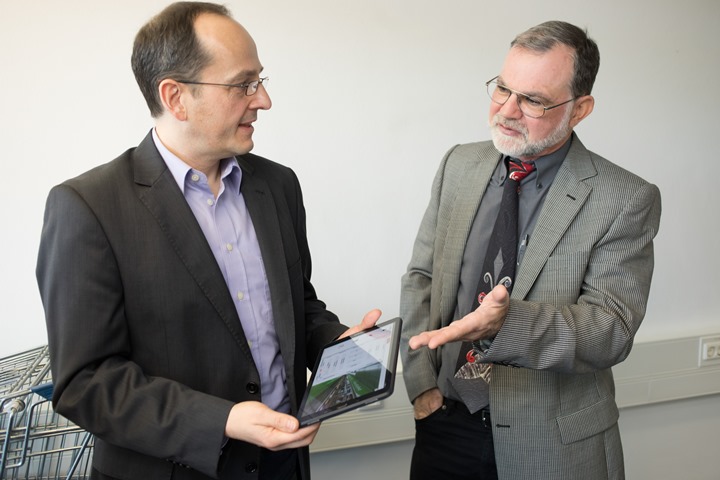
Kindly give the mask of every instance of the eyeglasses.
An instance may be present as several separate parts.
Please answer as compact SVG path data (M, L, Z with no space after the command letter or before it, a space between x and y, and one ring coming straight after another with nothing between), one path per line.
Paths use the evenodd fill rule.
M240 92L244 91L246 96L250 96L254 95L257 91L260 85L266 86L269 81L269 77L265 77L254 81L246 83L232 84L215 83L203 82L191 81L177 80L179 83L195 85L204 85L219 86L237 88Z
M545 112L566 104L578 98L576 97L555 105L549 106L545 106L542 102L537 99L499 84L496 81L499 76L497 76L486 82L487 92L492 101L500 105L504 105L513 94L515 94L518 106L524 115L533 118L539 118L543 116Z

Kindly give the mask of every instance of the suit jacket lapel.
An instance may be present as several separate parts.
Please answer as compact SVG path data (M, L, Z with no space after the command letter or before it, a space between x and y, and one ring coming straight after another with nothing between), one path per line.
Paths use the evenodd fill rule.
M567 156L559 170L547 196L518 272L512 294L513 298L523 299L527 295L547 260L586 201L593 188L583 181L596 175L596 170L588 152L578 138L573 133L573 142Z
M456 196L450 216L447 233L443 250L444 277L442 281L442 318L452 318L457 301L462 261L469 233L477 212L479 204L484 194L489 181L501 157L500 153L491 146L487 148L477 151L477 157L464 164L465 171L461 175L462 180L458 187Z
M286 372L293 372L292 364L295 354L295 316L292 304L292 296L283 244L283 234L279 221L279 216L273 195L266 181L256 174L251 164L242 157L238 157L238 161L243 171L241 190L257 236L262 256L270 292L274 322L282 354L285 362Z
M204 294L213 306L249 360L252 361L252 355L241 327L238 315L224 279L205 237L192 211L185 200L178 186L154 145L151 134L149 133L133 154L135 182L139 189L139 197L154 217L180 259Z

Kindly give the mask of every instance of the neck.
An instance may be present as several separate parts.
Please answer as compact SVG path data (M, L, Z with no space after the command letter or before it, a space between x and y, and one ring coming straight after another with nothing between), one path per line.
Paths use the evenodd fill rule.
M221 182L221 159L205 157L194 153L191 148L185 147L181 139L172 134L173 130L165 128L159 123L155 127L157 136L166 148L173 154L193 169L202 172L207 177L209 186L216 197L219 191Z

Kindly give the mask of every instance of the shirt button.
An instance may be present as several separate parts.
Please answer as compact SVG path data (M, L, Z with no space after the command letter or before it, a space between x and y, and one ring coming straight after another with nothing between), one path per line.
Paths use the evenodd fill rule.
M238 301L239 300L243 300L245 295L244 294L242 291L239 291L237 294Z
M207 202L208 205L211 206L214 204L214 200L212 199L208 199Z
M200 176L198 174L192 174L191 179L194 182L198 182L200 178Z
M233 245L231 243L227 243L226 246L226 248L229 252L233 250Z

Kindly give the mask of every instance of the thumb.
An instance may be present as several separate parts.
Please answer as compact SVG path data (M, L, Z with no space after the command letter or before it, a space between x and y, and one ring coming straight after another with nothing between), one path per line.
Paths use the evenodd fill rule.
M269 423L272 427L280 431L287 433L292 433L296 432L299 428L299 421L294 417L290 415L270 410L273 417Z
M366 313L361 322L361 328L366 329L374 326L379 319L382 314L381 310L377 309L374 309Z
M509 303L509 293L507 289L504 285L500 284L492 289L488 295L484 298L481 306L491 307L492 306L503 306Z
M382 313L379 309L374 309L365 314L365 315L359 324L352 327L348 329L342 334L337 338L344 338L374 326L380 317Z

